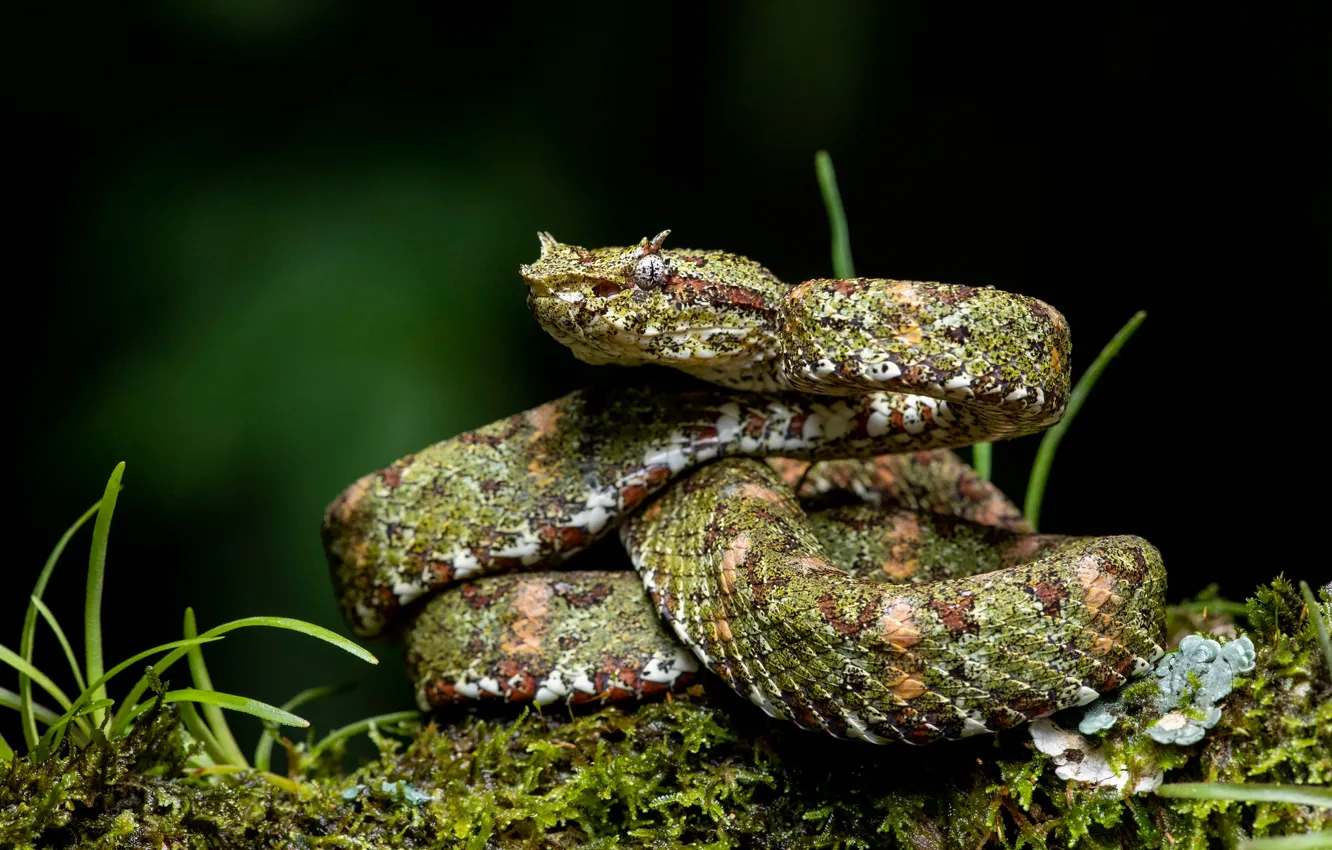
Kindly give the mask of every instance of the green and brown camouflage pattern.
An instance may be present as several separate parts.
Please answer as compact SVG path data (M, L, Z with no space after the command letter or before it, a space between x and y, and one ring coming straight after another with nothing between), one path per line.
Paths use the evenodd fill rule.
M687 682L700 661L769 713L844 737L921 743L1009 726L1091 698L1145 667L1160 651L1164 579L1157 550L1138 538L1065 538L1033 535L1014 506L944 448L1031 434L1058 421L1067 402L1070 360L1068 326L1056 310L1036 300L991 289L889 280L816 281L790 288L753 260L724 252L662 249L664 233L633 248L581 249L543 234L541 259L522 269L531 308L543 327L588 363L669 364L725 388L669 389L651 384L584 390L427 448L355 482L327 510L323 532L338 598L349 621L364 636L403 625L409 668L424 706L474 699L571 703L650 695ZM486 573L553 567L618 527L650 598L610 572L481 577ZM654 607L692 656L647 616ZM742 457L771 459L775 470Z
M1040 559L971 576L900 585L857 578L833 563L798 501L776 472L752 460L733 459L706 466L626 522L621 537L665 621L704 664L767 713L842 737L922 744L1005 728L1090 700L1146 669L1159 655L1164 622L1164 573L1158 552L1140 537L1054 538L993 530L988 553L976 551L986 533L973 526L964 539L943 540L940 531L959 532L958 526L922 513L909 533L889 535L903 560L934 574ZM950 546L962 556L950 562Z

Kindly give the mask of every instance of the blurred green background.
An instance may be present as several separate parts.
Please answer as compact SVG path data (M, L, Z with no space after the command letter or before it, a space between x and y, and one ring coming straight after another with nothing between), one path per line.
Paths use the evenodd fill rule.
M811 161L820 147L834 154L861 274L996 285L1047 299L1068 315L1081 365L1140 307L1152 315L1104 379L1059 453L1042 522L1049 531L1144 534L1164 550L1176 599L1216 580L1233 595L1301 562L1280 557L1282 526L1254 468L1273 459L1240 453L1274 447L1275 397L1246 398L1215 386L1271 387L1282 358L1226 354L1274 325L1295 332L1301 311L1277 312L1280 289L1318 280L1277 270L1272 244L1288 259L1306 243L1311 219L1279 225L1274 186L1294 190L1298 212L1313 209L1300 146L1318 141L1308 50L1290 20L1294 41L1251 39L1259 21L1178 11L1070 11L1054 17L989 13L984 6L774 0L692 7L589 2L561 10L544 3L451 4L212 0L190 3L144 2L70 10L29 6L11 29L12 164L16 182L10 339L16 415L14 555L4 573L3 642L14 646L28 586L57 534L97 496L116 461L129 463L112 536L105 619L111 660L177 635L183 606L194 605L203 626L258 612L293 616L340 628L316 532L323 506L351 480L421 446L560 395L590 377L527 316L517 266L536 258L538 229L579 245L629 244L669 226L676 247L725 248L761 259L787 280L830 274L827 228ZM376 671L298 635L249 630L209 649L216 687L276 702L309 685L355 679L360 689L307 712L322 727L411 703L392 648L374 647L385 661ZM76 635L86 532L61 566L48 598ZM996 447L996 479L1020 500L1035 439ZM1237 547L1236 528L1264 545ZM41 659L58 669L45 634Z

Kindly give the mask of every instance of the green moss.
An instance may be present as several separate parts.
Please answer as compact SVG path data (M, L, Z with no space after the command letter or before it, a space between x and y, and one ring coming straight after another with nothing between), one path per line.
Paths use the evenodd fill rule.
M1049 758L1034 751L1025 729L920 750L832 741L769 719L719 685L672 700L572 717L563 714L454 714L418 730L407 743L376 735L381 757L347 774L337 770L337 753L303 762L314 775L302 777L299 798L255 773L205 777L185 773L186 748L174 712L165 709L124 741L63 750L43 764L22 757L0 768L0 845L21 847L278 847L527 848L544 847L971 848L1206 848L1254 836L1296 833L1332 826L1332 810L1287 804L1173 799L1089 787L1057 778ZM1289 584L1280 579L1254 596L1247 632L1257 647L1256 666L1220 705L1224 716L1199 744L1185 747L1161 745L1143 734L1159 695L1152 680L1140 681L1122 692L1122 720L1096 740L1114 766L1131 773L1163 768L1168 782L1199 781L1327 784L1332 778L1332 693L1308 613ZM1068 729L1077 721L1055 716Z

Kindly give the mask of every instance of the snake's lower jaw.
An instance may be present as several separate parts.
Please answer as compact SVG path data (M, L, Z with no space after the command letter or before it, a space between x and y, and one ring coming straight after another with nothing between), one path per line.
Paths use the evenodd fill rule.
M578 302L572 302L552 294L540 293L535 288L529 293L528 306L542 328L560 344L570 349L575 356L581 358L588 348L589 329L593 338L605 334L594 327L589 328L587 317L583 315Z

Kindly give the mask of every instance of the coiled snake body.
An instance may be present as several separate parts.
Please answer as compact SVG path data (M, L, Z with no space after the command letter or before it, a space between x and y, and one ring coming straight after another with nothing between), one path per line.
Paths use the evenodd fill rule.
M757 263L723 252L662 249L664 234L631 248L581 249L542 235L541 259L522 269L532 310L545 329L589 363L670 364L715 385L671 391L647 383L576 393L422 450L355 482L326 511L323 533L339 601L358 634L399 630L422 708L467 700L596 702L651 695L685 684L703 664L768 713L842 737L922 743L1003 728L1091 699L1144 669L1161 654L1165 578L1158 551L1137 536L1077 538L1032 534L1015 507L945 449L1037 432L1061 417L1069 388L1069 338L1064 317L1041 301L986 288L872 279L811 281L790 288ZM512 572L556 565L616 527L639 574L610 572Z

